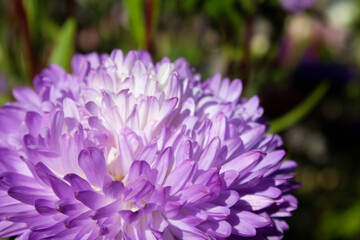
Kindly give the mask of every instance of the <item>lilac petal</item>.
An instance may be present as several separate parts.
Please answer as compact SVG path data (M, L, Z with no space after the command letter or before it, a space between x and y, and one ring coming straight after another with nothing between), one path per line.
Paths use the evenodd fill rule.
M17 235L17 238L15 239L20 240L25 240L30 239L30 236L31 232L32 231L28 230L23 231L25 230L21 231L22 232L18 234L14 234L12 235ZM1 229L0 231L1 233Z
M208 234L220 239L226 238L230 236L232 231L232 226L226 221L207 221L207 222L205 229L207 230L205 230Z
M167 228L164 233L163 235L163 239L171 240L175 240L174 236L169 229L170 228Z
M89 239L91 232L92 230L93 232L94 226L91 224L84 226L76 235L74 238L74 240L78 240Z
M136 221L141 217L149 213L153 210L155 205L153 204L146 204L145 207L139 210L134 212L130 210L123 210L119 211L120 216L124 219L127 224L131 224L132 222Z
M129 210L123 210L119 212L120 216L124 219L124 221L128 224L134 223L133 222L138 220L141 216L141 212L139 211L134 212Z
M72 188L67 184L54 176L49 175L48 177L50 182L50 184L56 196L57 196L61 199L68 198L73 198L74 195L73 194Z
M171 219L176 217L177 215L178 217L179 212L183 206L179 202L171 201L167 201L164 207L164 212L167 219Z
M119 141L120 159L121 171L124 172L128 172L129 169L134 159L133 152L132 152L130 144L125 136L126 134L124 129L123 132L119 137Z
M80 119L80 115L77 107L75 102L71 99L69 98L65 98L63 102L63 106L64 116L66 118L73 118L77 120L78 122Z
M168 147L160 154L153 167L153 168L157 170L158 172L156 179L156 182L160 184L164 182L164 180L169 168L171 169L174 159L173 155L173 151L171 147Z
M254 213L246 211L242 211L237 214L238 218L239 216L240 222L243 221L244 221L252 225L253 227L258 228L264 227L269 225L271 223L270 220L264 217Z
M242 87L243 89L242 82L240 80L236 79L232 81L228 91L227 94L227 99L232 102L237 102L242 92Z
M171 225L170 227L171 231L177 238L182 239L202 240L210 240L210 238L208 236L198 229L187 224L182 222L182 221L169 220L169 221Z
M248 116L255 115L251 117L257 117L256 115L258 111L259 111L259 97L257 96L253 96L245 102L242 106L245 109L246 113Z
M263 178L264 174L267 171L265 170L261 170L253 172L248 172L239 177L236 181L232 186L232 188L239 190L252 188L259 184Z
M139 81L141 79L146 76L147 72L145 65L140 60L136 60L134 66L132 70L133 71L132 73L135 78L135 79ZM138 84L144 84L142 83L138 82L140 83Z
M253 128L240 136L243 142L245 148L248 149L255 145L258 141L259 143L260 138L262 138L266 129L266 126L264 125L260 125L260 126Z
M66 228L74 228L78 226L87 226L85 225L91 223L91 218L89 218L93 212L92 211L88 211L79 215L71 216L64 220L63 223L64 224Z
M38 215L31 217L30 216L26 217L20 216L18 220L23 221L21 222L26 222L28 226L28 229L30 229L34 231L41 231L45 229L46 228L50 228L54 225L58 223L56 219L46 216ZM63 220L64 218L63 216L57 215L59 220Z
M98 109L99 111L97 104L92 101L88 101L85 105L85 107L91 114L96 116L98 113Z
M35 112L30 112L32 111L28 112L27 111L25 118L25 122L30 134L34 136L37 136L40 132L42 126L43 125L38 123L41 123L42 117L41 115Z
M6 189L13 186L22 186L33 187L37 187L41 186L32 178L15 172L5 172L1 174L0 175L0 186L2 186Z
M275 199L279 197L282 193L282 191L278 188L271 186L270 186L264 190L259 189L259 191L256 191L255 195L263 196L269 198Z
M77 214L82 210L86 210L86 209L82 203L73 203L73 201L71 201L69 202L65 200L64 202L57 202L57 211L66 215L72 215Z
M150 173L150 165L145 161L141 161L135 160L130 167L129 172L129 176L128 180L131 182L133 182L142 175L144 175L147 177L149 177Z
M198 177L194 183L195 184L199 184L204 185L208 187L212 190L212 192L216 193L217 196L219 192L220 192L222 183L219 173L219 169L217 168L212 168L214 169L210 169L203 173Z
M58 213L56 209L55 210L55 205L53 201L51 201L44 199L37 199L35 202L35 208L39 214L40 213L42 215L52 215Z
M223 112L220 112L213 121L212 124L209 135L210 133L211 138L218 137L222 141L224 141L226 135L230 135L228 133L228 129L227 120Z
M8 215L6 218L7 221L15 222L19 222L30 223L34 221L36 221L44 217L39 215L38 216L37 212L32 209L32 210L27 211L19 212L8 213Z
M122 194L124 190L124 186L122 182L120 181L113 181L110 179L106 180L104 182L103 188L102 188L105 195L106 196L115 199L119 199Z
M221 192L219 196L214 202L215 203L218 205L223 206L225 206L229 208L236 204L239 201L240 197L238 192L233 190L229 190Z
M145 161L150 164L152 163L154 159L157 152L157 144L156 142L152 144L146 146L142 152L137 156L137 160L141 160Z
M75 174L68 174L63 178L71 184L71 188L72 187L74 192L78 192L86 190L91 190L92 188L88 182L82 178Z
M122 66L123 60L123 53L120 49L116 49L112 51L110 57L117 66Z
M96 148L92 147L90 147L90 148L82 150L79 155L78 160L80 166L84 172L87 178L93 186L101 187L103 183L105 177L109 176L106 166L104 156L102 152Z
M126 188L124 194L124 201L131 201L138 200L147 195L154 189L154 186L151 184L152 183L142 176L141 175L138 179L128 186Z
M254 195L245 195L240 198L241 200L246 202L249 204L253 211L257 211L265 208L270 206L270 205L274 203L274 200L266 197Z
M98 54L94 53L91 53L86 55L87 60L89 63L91 68L96 69L100 66L100 59Z
M152 62L152 58L150 54L148 53L150 52L140 50L139 52L138 50L138 59L142 61L145 65L147 68L148 66L153 64Z
M88 122L89 126L95 129L99 129L98 130L106 132L107 130L105 126L103 124L101 120L97 117L89 117Z
M230 171L226 171L221 174L221 178L223 181L223 188L226 189L230 187L239 176L239 173L235 170L228 170Z
M0 207L0 221L2 221L7 220L9 216L12 216L18 214L18 212L23 212L23 213L31 211L32 213L33 207L33 206L18 202L16 203L12 203L14 204L9 203L6 205L2 207Z
M40 100L38 94L36 94L34 90L28 87L17 87L13 89L13 95L17 101L21 103L22 104L31 104L35 106L39 106L40 104Z
M216 73L212 78L210 78L203 83L203 87L205 88L209 88L215 91L217 91L220 87L221 79L221 75L220 73Z
M288 225L285 221L277 219L274 219L274 222L277 228L280 232L283 232L289 230L289 226ZM270 240L276 239L277 238L274 238Z
M219 206L214 204L208 203L204 203L206 204L202 204L201 208L203 208L207 213L209 218L210 218L217 221L226 220L226 218L230 215L230 211L229 207L225 206Z
M43 239L53 234L53 232L57 232L62 230L66 228L65 227L63 223L56 223L58 224L54 224L51 226L46 225L44 226L36 226L36 228L32 229L32 230L28 236L28 239Z
M190 186L178 192L177 195L181 196L180 198L186 201L186 205L196 205L200 204L209 200L212 195L212 193L211 189L203 185L192 185L194 186Z
M117 213L121 206L121 202L118 200L119 201L114 201L114 202L110 204L100 208L96 210L94 217L93 215L92 218L92 219L96 220L101 219L107 217L109 217Z
M254 171L258 171L257 170L270 168L278 164L284 157L286 153L284 150L277 150L279 151L274 151L267 154L264 158L254 169Z
M11 133L15 131L17 128L18 130L21 123L21 120L14 111L6 109L4 105L0 110L0 131L4 132L5 133Z
M177 217L180 218L182 222L191 226L197 226L203 223L207 220L208 216L207 212L196 207L189 207L187 206L181 210L181 214Z
M47 192L42 189L36 189L28 187L20 186L16 186L18 187L13 187L8 190L8 194L9 196L18 200L24 203L34 205L36 199L41 198L50 199L51 201L51 198L47 196L48 192Z
M101 195L95 192L90 190L85 190L87 191L83 191L75 193L75 198L91 209L95 210L102 206L105 202Z
M25 223L14 223L6 221L1 221L0 224L0 236L1 238L5 238L22 234L28 227L27 226Z
M170 75L173 70L174 67L173 64L169 63L163 63L159 68L156 77L156 81L157 81L161 84L159 85L164 85L167 81Z
M1 172L6 171L16 172L27 175L31 174L26 164L20 156L11 150L4 148L0 147L0 166Z
M165 180L164 186L171 186L171 190L170 194L174 194L184 187L187 182L191 180L193 176L197 166L196 162L192 160L186 160L174 169Z
M159 206L163 206L165 203L165 202L169 196L171 187L165 187L165 188L160 185L155 185L155 188L151 195L147 198L146 197L146 201L153 203L155 203Z
M238 235L245 237L252 237L256 235L256 229L249 223L245 221L241 221L241 218L237 225L231 225L233 226L232 233Z
M177 166L182 162L185 160L194 158L193 157L193 149L191 141L187 140L187 141L181 143L177 150L175 154L175 158L176 166Z
M44 240L61 239L72 239L77 232L76 229L66 229L64 230L59 232L53 235L49 236L45 238L43 238Z
M152 214L152 220L149 226L152 229L159 232L164 232L164 231L168 226L169 225L167 221L162 215L160 211L154 211Z
M79 54L75 54L71 61L71 65L72 71L75 75L79 77L80 80L84 80L83 79L88 72L89 68L89 64L84 56L83 56Z
M297 168L297 163L294 161L289 160L282 162L282 163L278 172L276 173L278 174L282 173L284 174L289 173L293 171Z
M212 166L216 159L216 157L220 148L221 142L220 138L215 136L209 144L204 150L202 154L199 159L198 163L199 169L206 170L210 168Z
M259 151L250 151L241 155L235 159L229 162L224 164L221 168L220 173L223 173L230 170L235 170L239 172L240 174L244 172L248 171L251 169L262 160L265 155L265 154Z
M51 121L50 140L52 149L57 150L59 149L59 139L61 139L62 130L64 122L64 115L62 111L57 111L53 116L51 120Z
M128 69L130 73L135 62L137 58L137 52L135 51L129 51L125 56L123 61L123 65L121 65L125 68L123 69Z
M230 83L229 79L227 78L225 78L221 83L220 88L218 90L218 94L222 99L227 100L229 87Z

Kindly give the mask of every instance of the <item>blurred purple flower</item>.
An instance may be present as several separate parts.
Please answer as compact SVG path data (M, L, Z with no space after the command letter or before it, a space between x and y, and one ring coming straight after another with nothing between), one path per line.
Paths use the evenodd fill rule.
M280 0L280 2L284 9L285 9L292 12L296 12L301 11L310 7L317 1L315 0Z
M282 161L286 152L278 149L282 144L280 137L272 134L264 135L267 127L259 122L263 111L256 96L249 99L239 98L242 90L242 81L224 79L218 74L202 83L199 75L194 74L185 59L179 59L172 63L167 57L154 65L148 53L139 51L131 51L125 57L120 50L114 50L110 56L93 54L74 56L71 75L53 64L34 79L35 90L26 87L16 88L13 92L17 102L7 104L0 109L0 237L19 235L18 239L217 239L246 237L246 239L279 239L288 228L283 218L291 216L291 212L297 208L297 201L289 192L298 186L291 181L296 164L292 161Z
M0 94L3 93L4 93L7 91L7 87L8 83L7 85L8 80L4 75L0 74Z

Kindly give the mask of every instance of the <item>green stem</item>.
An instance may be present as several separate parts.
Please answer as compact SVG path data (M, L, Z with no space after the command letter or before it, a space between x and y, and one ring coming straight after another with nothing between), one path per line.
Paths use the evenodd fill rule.
M330 85L326 82L321 82L313 91L304 101L289 112L277 119L270 121L269 124L271 127L268 133L277 133L287 129L297 123L307 115L317 104L324 96L328 90Z

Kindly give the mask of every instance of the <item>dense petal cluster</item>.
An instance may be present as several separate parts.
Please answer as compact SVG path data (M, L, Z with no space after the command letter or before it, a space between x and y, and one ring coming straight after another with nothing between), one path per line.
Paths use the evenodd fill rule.
M285 9L292 12L298 12L305 9L309 8L317 1L315 0L280 0L280 2L284 9Z
M15 88L13 92L16 102L5 104L0 111L0 237L16 236L20 239L227 239L279 239L288 228L283 218L290 216L297 206L297 201L290 193L297 185L291 181L296 164L292 161L282 161L286 153L280 149L282 142L278 135L264 135L266 128L261 119L263 111L256 96L249 99L240 98L242 87L241 81L224 79L218 74L202 82L183 58L172 62L166 58L155 64L147 52L131 51L125 55L119 50L114 50L110 55L102 54L76 55L72 62L72 75L55 65L51 65L34 79L34 90L26 87Z

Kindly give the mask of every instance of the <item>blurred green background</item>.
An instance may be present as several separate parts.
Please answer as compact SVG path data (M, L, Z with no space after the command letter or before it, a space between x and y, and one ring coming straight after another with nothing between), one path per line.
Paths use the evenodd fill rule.
M172 60L184 56L202 75L203 79L219 72L226 76L243 79L245 87L244 96L259 95L266 117L270 120L271 132L277 132L283 137L288 154L287 158L296 160L299 164L296 180L302 183L302 187L294 192L299 201L299 208L289 220L290 230L285 235L285 239L360 239L360 160L359 156L360 142L360 82L359 78L360 52L360 0L318 0L313 7L304 11L293 13L283 10L278 0L167 0L101 0L71 0L57 1L35 0L2 0L0 4L0 105L12 100L11 89L18 85L31 85L31 79L51 62L58 63L69 71L71 56L76 52L88 53L93 51L109 53L113 48L120 48L126 52L132 49L148 49L156 61L167 55Z

